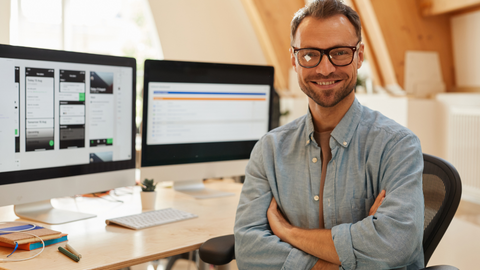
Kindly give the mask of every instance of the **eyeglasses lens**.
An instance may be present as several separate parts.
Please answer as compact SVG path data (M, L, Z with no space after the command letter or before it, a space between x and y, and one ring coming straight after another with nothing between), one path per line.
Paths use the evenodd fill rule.
M321 52L317 50L311 49L302 49L297 52L297 58L300 64L305 67L314 67L318 65L320 61L321 56ZM335 48L329 52L330 58L334 65L342 66L343 65L347 65L352 62L354 55L354 51L350 48Z

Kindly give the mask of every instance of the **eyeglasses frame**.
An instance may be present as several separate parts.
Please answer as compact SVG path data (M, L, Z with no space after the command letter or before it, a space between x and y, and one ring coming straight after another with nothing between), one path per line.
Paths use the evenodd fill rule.
M350 65L353 61L355 57L355 53L360 49L358 48L359 44L361 44L359 40L355 46L338 46L326 49L310 48L298 48L298 49L292 46L293 52L295 56L297 63L301 66L305 68L314 68L318 66L323 58L324 55L327 55L329 60L333 66L340 67L346 66ZM352 50L353 52L353 56L351 60L348 64L342 65L338 65L334 63L333 62L329 54L331 50L337 49L339 48L348 48ZM298 61L298 57L297 55L299 51L304 50L308 50L315 50L320 52L321 54L320 58L318 62L315 66L309 67L304 66Z

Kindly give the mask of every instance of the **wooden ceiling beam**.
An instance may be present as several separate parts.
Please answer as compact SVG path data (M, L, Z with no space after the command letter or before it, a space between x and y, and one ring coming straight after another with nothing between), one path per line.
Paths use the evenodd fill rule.
M305 5L304 0L284 0L280 1L276 0L241 0L251 20L267 60L268 64L274 66L275 70L275 87L279 94L287 94L289 86L288 78L291 67L289 50L290 46L290 23L296 11L297 11Z
M379 84L383 85L385 87L398 86L398 84L395 71L385 39L370 0L353 0L352 3L359 14L362 22L363 28L366 34L364 40L367 46L372 46L367 51L372 61L373 67L377 77L381 77Z
M371 46L371 42L368 35L367 35L365 27L363 25L362 30L362 43L364 43L364 55L365 59L369 64L372 77L372 82L374 86L379 86L384 87L385 84L381 75L379 72L379 66L377 57L373 51ZM359 12L353 0L345 0L345 3L359 13ZM361 24L364 25L364 23Z
M475 6L480 6L480 0L419 0L419 7L423 16L431 16L438 15L470 8L477 7Z

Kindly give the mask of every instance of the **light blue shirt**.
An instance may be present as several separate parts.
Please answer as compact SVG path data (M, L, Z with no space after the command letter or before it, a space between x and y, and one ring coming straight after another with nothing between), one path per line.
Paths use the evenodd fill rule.
M326 229L331 229L334 244L342 264L340 269L418 269L424 267L424 258L422 245L424 216L424 206L422 186L423 158L419 140L411 131L379 113L363 106L356 100L332 132L329 142L333 159L328 163L323 198L324 225ZM266 213L273 195L281 210L292 225L303 228L319 229L319 204L317 195L320 189L321 166L320 147L314 140L314 127L310 113L270 132L260 139L253 149L246 171L246 176L236 216L235 229L235 252L239 269L311 269L318 259L282 241L270 230ZM367 216L378 194L386 189L386 197L374 216Z

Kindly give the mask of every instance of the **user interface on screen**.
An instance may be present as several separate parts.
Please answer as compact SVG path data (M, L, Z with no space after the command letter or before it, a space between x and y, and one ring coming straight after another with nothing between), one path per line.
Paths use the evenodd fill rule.
M148 87L149 95L147 144L152 145L239 141L248 141L257 140L268 131L270 85L194 83L150 82Z
M117 161L132 159L132 67L35 60L0 58L0 83L2 93L0 103L0 172L5 172Z

